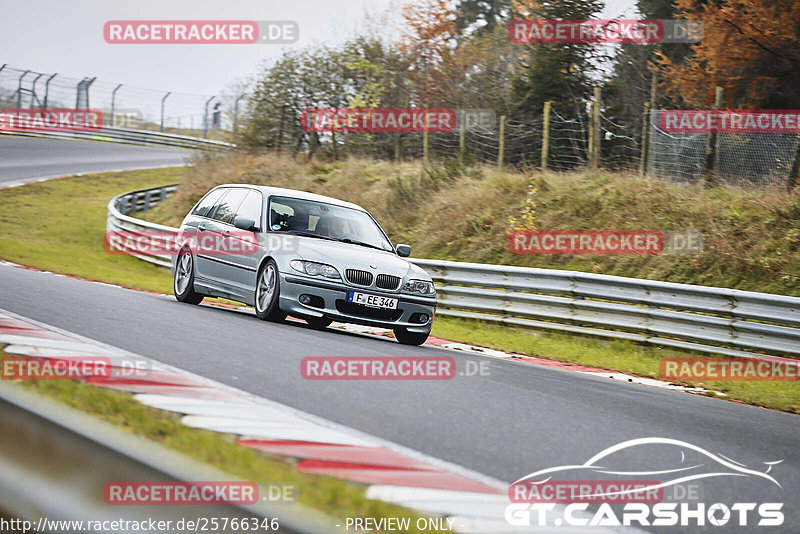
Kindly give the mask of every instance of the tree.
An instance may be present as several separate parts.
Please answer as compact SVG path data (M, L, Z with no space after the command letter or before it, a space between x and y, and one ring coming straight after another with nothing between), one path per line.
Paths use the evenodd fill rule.
M519 75L514 81L514 107L519 117L540 115L544 101L553 100L559 113L573 116L582 113L591 91L592 82L591 73L595 69L593 60L598 56L594 45L582 43L562 44L538 44L520 45L526 48L527 58ZM534 16L541 19L589 19L595 17L603 7L599 0L546 0L536 3L527 3Z
M724 87L726 105L745 108L796 108L800 105L800 4L795 0L719 0L715 2L702 2L698 0L675 0L681 16L698 19L703 23L704 37L702 41L692 46L690 54L682 61L678 61L663 53L658 53L658 64L662 71L662 86L672 95L681 95L690 105L707 106L713 101L714 85Z
M511 0L460 0L457 5L456 10L459 15L456 26L459 34L472 33L479 35L490 34L494 32L496 27L501 26L503 22L509 19L511 11Z

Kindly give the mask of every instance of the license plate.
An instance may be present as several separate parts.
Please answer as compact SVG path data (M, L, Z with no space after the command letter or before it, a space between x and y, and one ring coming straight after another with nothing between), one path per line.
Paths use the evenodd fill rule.
M369 307L378 308L397 309L398 299L387 297L351 291L348 295L348 301Z

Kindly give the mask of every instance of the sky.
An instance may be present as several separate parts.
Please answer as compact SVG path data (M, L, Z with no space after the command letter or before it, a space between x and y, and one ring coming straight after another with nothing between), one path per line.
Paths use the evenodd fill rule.
M401 0L130 0L2 0L3 28L0 34L0 64L7 63L15 67L42 72L58 72L70 77L96 76L103 81L183 93L214 95L232 87L234 83L256 73L263 60L279 56L285 47L302 47L316 43L337 44L364 29L367 14L377 17L388 17L387 28L383 35L390 38L397 29ZM300 39L293 45L258 44L233 45L185 44L107 44L103 38L103 24L109 20L294 20L300 27ZM607 0L604 18L633 17L633 0Z

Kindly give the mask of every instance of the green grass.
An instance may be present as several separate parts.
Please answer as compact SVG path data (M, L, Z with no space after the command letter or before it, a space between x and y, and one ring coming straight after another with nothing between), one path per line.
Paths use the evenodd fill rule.
M191 428L180 424L180 414L153 409L140 404L129 394L74 381L49 380L19 382L25 387L136 434L164 445L196 460L210 464L236 477L265 485L279 483L296 484L299 489L298 502L338 519L349 517L409 517L413 526L420 515L405 508L366 498L364 486L329 477L302 473L293 467L291 460L267 454L252 448L237 445L233 435ZM421 532L415 528L410 532ZM6 355L1 349L0 356Z
M106 224L107 203L112 197L127 191L182 181L185 170L181 168L169 168L119 173L108 173L60 179L8 189L0 191L0 258L40 269L157 292L168 293L172 291L171 279L165 270L129 256L107 254L103 247Z
M128 256L108 255L102 248L108 199L125 191L181 181L188 169L163 169L115 173L63 179L0 191L0 257L29 266L120 285L164 293L173 291L169 272ZM448 318L439 316L434 323L433 336L557 360L601 367L658 379L658 363L663 357L697 356L688 353L620 341L607 341L577 336L536 332L529 330ZM725 393L731 399L800 414L800 382L708 382L704 387ZM179 216L175 210L185 201L180 198L157 208L148 216L172 225ZM190 179L187 188L196 187ZM273 173L289 172L276 168Z

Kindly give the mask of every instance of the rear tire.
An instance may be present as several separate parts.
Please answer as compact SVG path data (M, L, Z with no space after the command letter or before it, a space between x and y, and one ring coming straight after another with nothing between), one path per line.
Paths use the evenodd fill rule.
M199 304L205 296L194 291L194 259L190 251L183 249L179 254L176 264L174 279L173 289L176 299L180 302L191 304Z
M404 328L393 329L395 337L399 343L406 345L420 345L424 343L429 336L430 331L423 333L410 332Z
M256 280L255 299L255 309L256 315L259 319L274 322L280 322L284 320L287 314L279 309L280 291L280 280L278 268L274 260L269 259L258 273Z
M318 330L324 330L332 323L332 319L325 317L309 317L305 319L306 321L311 328Z

